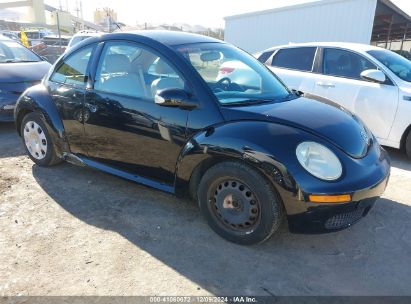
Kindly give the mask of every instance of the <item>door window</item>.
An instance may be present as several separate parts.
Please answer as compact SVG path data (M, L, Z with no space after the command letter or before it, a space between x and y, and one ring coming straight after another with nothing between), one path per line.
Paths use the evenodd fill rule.
M70 56L66 59L64 61L51 76L51 80L57 82L61 83L81 86L85 86L87 81L86 73L89 60L94 46L90 46L82 49L76 52Z
M272 66L277 67L290 69L302 71L312 71L313 64L316 48L314 47L302 47L300 48L288 48L279 50L275 55L272 60Z
M183 80L175 70L165 59L151 51L138 45L133 43L117 42L112 42L106 44L101 57L96 77L96 82L94 87L96 91L119 94L149 100L154 102L154 95L160 90L173 88L182 89L186 88Z
M359 55L349 51L338 49L324 49L323 68L323 73L326 75L336 76L348 78L362 80L360 75L364 70L373 69L377 69L377 67L372 63L365 58Z

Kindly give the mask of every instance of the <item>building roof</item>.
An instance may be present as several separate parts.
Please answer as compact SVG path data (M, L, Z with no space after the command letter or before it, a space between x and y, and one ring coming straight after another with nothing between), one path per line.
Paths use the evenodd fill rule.
M224 17L225 20L230 20L242 18L247 17L255 16L272 13L285 11L290 10L301 9L314 6L325 5L336 2L342 2L347 0L320 0L314 1L310 0L311 2L304 3L300 4L292 5L281 7L270 9L252 12L234 15Z
M389 0L378 0L380 3L384 4L391 9L396 13L400 15L409 22L411 23L411 16L410 16L397 6L391 1Z
M372 34L371 41L376 42L386 42L390 40L399 40L406 39L408 32L411 32L411 17L389 0L378 0L375 15Z
M264 14L268 14L276 12L291 10L301 9L315 6L324 5L328 5L334 3L343 2L347 0L308 0L312 2L309 2L295 5L291 5L277 8L258 11L247 13L235 15L224 17L225 20L230 20L247 17L256 16ZM393 10L396 14L400 15L406 19L411 23L411 17L397 6L393 2L389 0L377 0L377 3L381 3Z

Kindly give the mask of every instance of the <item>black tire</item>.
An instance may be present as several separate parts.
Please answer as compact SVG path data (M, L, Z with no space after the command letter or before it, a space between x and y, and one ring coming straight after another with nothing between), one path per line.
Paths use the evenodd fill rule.
M51 137L46 126L43 122L41 114L33 112L26 115L23 119L20 128L22 140L26 151L28 155L34 163L40 166L51 166L62 162L62 159L57 157ZM46 142L46 146L41 148L41 159L36 158L29 150L28 146L25 139L25 128L28 128L27 124L31 122L35 122L38 126L37 130L39 134L44 133L45 138ZM40 132L39 127L41 130Z
M410 130L407 136L405 144L405 150L407 155L410 160L411 158L411 130Z
M273 187L259 172L244 164L232 161L219 163L207 170L200 182L197 194L200 208L202 213L213 230L222 237L232 242L243 245L250 245L264 242L278 229L282 222L284 211L281 198ZM246 222L242 223L245 217Z

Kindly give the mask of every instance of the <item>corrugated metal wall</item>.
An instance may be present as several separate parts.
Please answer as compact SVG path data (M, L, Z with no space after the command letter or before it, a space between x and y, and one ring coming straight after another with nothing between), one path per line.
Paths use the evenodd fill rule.
M283 8L257 13L253 13L230 17L226 17L225 40L250 52L257 52L276 45L287 44L291 42L297 43L319 41L338 41L345 42L370 43L373 24L377 0L324 0L320 2L309 3L292 7Z

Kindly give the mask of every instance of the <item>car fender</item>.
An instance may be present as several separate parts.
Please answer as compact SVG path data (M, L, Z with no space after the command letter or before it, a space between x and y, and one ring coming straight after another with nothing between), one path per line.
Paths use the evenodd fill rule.
M29 88L20 96L16 104L14 115L17 131L20 135L21 123L25 115L30 112L36 112L42 114L42 118L52 139L58 157L63 157L63 154L70 151L68 143L65 137L64 126L59 114L57 108L44 84L40 84Z
M193 198L197 194L193 191L201 180L202 173L216 162L227 160L236 160L247 164L264 174L270 181L282 197L295 196L299 195L298 187L289 170L289 166L296 166L291 157L288 149L294 148L300 136L293 136L302 133L296 128L279 124L256 121L236 121L208 128L192 136L182 150L177 162L175 182L176 194L183 195L190 194ZM287 144L280 143L287 138ZM203 171L197 176L198 171ZM189 190L184 193L184 189ZM294 140L289 138L294 137Z
M395 148L399 148L403 149L405 146L405 140L408 134L411 129L411 120L409 114L411 110L411 90L405 91L403 88L400 94L400 100L397 111L388 139L391 142L396 143Z

